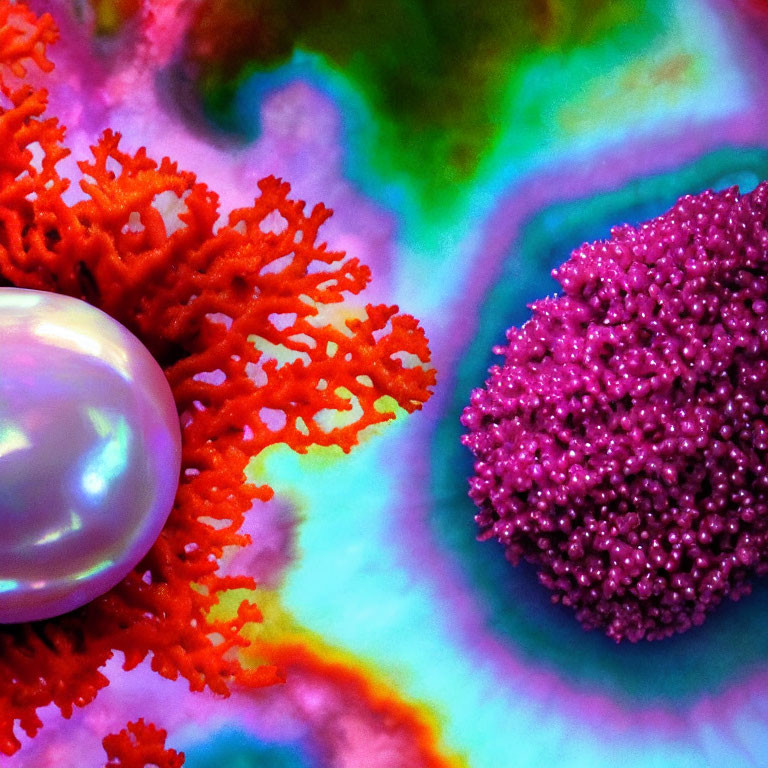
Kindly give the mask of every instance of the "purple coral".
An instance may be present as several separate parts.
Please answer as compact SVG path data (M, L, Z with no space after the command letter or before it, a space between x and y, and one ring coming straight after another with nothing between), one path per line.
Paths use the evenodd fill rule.
M768 182L741 197L737 188L683 197L669 212L637 227L626 225L612 229L610 240L583 245L554 273L563 294L533 303L531 320L507 332L508 345L494 350L506 357L503 364L492 367L485 388L475 390L461 420L469 432L461 439L477 458L469 494L479 509L476 519L483 539L498 537L513 564L524 558L538 567L540 581L554 592L552 600L573 607L584 628L601 628L615 640L659 639L698 625L725 596L736 599L749 592L749 575L768 571Z

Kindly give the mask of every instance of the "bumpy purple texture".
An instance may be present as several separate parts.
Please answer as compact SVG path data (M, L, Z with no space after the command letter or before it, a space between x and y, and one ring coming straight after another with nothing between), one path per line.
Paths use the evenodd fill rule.
M469 494L479 508L480 539L498 537L513 564L524 558L537 566L541 582L553 591L553 601L572 606L584 628L601 628L615 640L659 639L702 623L709 612L727 596L736 599L749 592L749 575L768 570L768 182L742 197L737 188L683 197L668 213L636 227L626 225L612 229L610 240L583 245L554 273L563 294L533 303L530 321L507 332L508 345L494 350L506 360L491 369L485 388L475 390L461 420L469 431L462 440L477 457Z

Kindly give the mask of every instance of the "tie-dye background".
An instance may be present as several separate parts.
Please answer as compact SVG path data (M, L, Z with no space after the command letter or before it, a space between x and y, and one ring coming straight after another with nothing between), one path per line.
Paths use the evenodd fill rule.
M79 157L108 125L123 132L127 146L170 155L222 192L223 209L249 203L261 176L279 174L310 204L322 200L336 211L323 233L330 243L374 267L373 300L396 302L421 320L431 340L439 387L424 411L371 432L352 455L321 449L304 457L273 449L252 468L277 490L276 501L257 507L248 525L256 544L236 562L258 576L265 622L253 631L261 653L287 668L288 684L220 700L155 676L146 664L130 674L110 663L111 686L68 722L51 710L41 733L4 766L87 768L104 764L101 737L142 716L167 729L169 746L186 752L188 768L419 768L423 766L506 768L768 766L768 584L757 584L753 596L722 608L702 628L664 642L617 646L598 633L584 633L567 609L552 606L530 569L510 567L495 543L478 544L465 484L472 461L459 444L461 407L483 377L506 327L526 319L526 302L553 289L548 271L583 241L604 237L612 223L639 221L661 212L683 193L738 184L747 191L768 174L768 0L257 0L29 1L34 11L51 10L63 33L53 50L52 109L69 127L69 144Z

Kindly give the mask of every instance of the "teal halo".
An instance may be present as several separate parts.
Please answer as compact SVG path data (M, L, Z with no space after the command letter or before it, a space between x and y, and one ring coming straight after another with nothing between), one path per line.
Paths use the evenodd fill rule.
M301 741L278 742L262 741L252 734L234 727L227 727L216 731L203 741L183 748L185 756L185 768L320 768L321 764L313 750Z
M540 210L522 226L515 246L478 308L472 310L480 320L471 344L458 359L450 402L434 433L431 449L432 508L429 522L436 541L461 572L474 599L479 602L489 631L530 665L551 669L573 686L592 691L597 690L630 707L660 706L673 708L719 692L768 663L768 579L757 580L752 595L736 603L725 603L717 608L702 627L660 642L617 645L599 632L584 632L569 609L551 604L549 591L539 584L533 568L527 564L512 568L496 541L477 543L473 506L467 495L467 478L472 474L472 458L459 442L463 429L458 421L472 388L482 386L489 366L497 361L491 347L504 341L504 329L524 322L529 315L527 303L554 291L557 285L547 274L582 243L607 237L611 226L621 222L640 222L666 211L681 194L740 183L746 192L768 173L768 152L763 149L723 148L671 173L634 180L624 187L585 199L563 202Z

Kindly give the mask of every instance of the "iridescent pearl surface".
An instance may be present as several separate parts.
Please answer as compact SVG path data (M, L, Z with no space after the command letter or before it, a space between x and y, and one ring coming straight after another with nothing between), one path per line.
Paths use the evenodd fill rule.
M140 341L112 318L82 301L57 294L3 287L0 291L0 624L49 618L78 608L116 585L148 552L161 530L172 507L178 484L181 459L180 425L172 393L161 368Z

